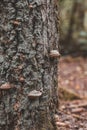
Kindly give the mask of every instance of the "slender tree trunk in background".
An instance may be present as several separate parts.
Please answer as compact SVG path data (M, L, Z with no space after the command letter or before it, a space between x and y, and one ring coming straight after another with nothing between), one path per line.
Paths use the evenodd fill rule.
M75 16L75 15L77 8L77 4L78 6L77 1L74 0L73 7L72 6L72 11L70 20L68 32L66 38L66 43L69 44L71 40L73 31L73 26L75 22L75 18L74 20Z
M13 0L1 0L0 3L0 130L54 130L53 121L53 117L58 107L57 81L57 77L58 73L57 68L58 62L58 58L54 56L50 55L52 50L58 50L58 22L57 18L58 14L58 7L55 0L17 0L19 1Z
M87 0L85 0L84 3L84 8L85 10L84 13L85 11L84 16L84 26L86 33L87 31Z
M73 3L72 11L69 25L68 29L67 33L68 32L64 41L65 47L66 52L71 53L75 54L73 53L77 52L77 48L79 48L77 45L76 41L74 40L77 40L73 37L75 37L75 33L76 34L82 30L84 30L84 12L85 14L84 5L84 0L79 1L75 0ZM68 49L67 47L68 45Z

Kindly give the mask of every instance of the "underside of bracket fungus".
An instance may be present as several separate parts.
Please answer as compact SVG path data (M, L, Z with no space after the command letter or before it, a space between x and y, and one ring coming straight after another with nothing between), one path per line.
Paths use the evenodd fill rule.
M42 94L42 92L35 90L31 91L28 95L28 96L30 99L34 99L39 98Z
M60 53L56 50L51 50L50 53L50 57L59 58L60 58Z
M0 90L8 90L12 88L13 88L12 84L8 83L5 83L0 86Z

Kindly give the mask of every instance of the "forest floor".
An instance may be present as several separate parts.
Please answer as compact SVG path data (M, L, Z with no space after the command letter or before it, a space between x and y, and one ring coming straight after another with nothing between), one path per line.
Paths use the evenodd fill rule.
M57 115L55 115L56 124L58 128L58 130L87 130L87 58L79 57L72 57L68 56L60 59L59 68L59 97L60 101L59 110Z

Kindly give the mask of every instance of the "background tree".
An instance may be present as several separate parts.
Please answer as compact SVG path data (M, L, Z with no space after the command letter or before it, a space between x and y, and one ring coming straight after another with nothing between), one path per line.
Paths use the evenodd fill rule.
M61 0L60 1L60 5L61 11L60 15L61 19L60 17L61 23L60 21L61 25L60 27L61 33L60 38L61 44L62 50L61 48L62 53L74 53L72 54L76 53L87 52L87 32L86 28L87 18L87 12L86 10L87 6L86 8L87 2L84 0L72 0L74 1L65 0L67 1L63 0L61 3Z
M57 73L58 58L59 54L57 50L58 50L58 8L56 0L17 0L19 1L11 0L1 0L0 3L0 130L51 130L55 129L53 125L53 117L56 112L58 107L57 81L58 71Z

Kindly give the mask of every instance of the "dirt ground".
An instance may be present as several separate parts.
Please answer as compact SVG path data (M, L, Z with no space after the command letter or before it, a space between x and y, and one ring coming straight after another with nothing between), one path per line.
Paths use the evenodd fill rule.
M58 130L87 130L87 58L81 57L75 57L73 58L69 56L68 56L60 59L59 68L59 91L60 105L58 114L55 115L55 119ZM64 90L60 92L60 88Z

